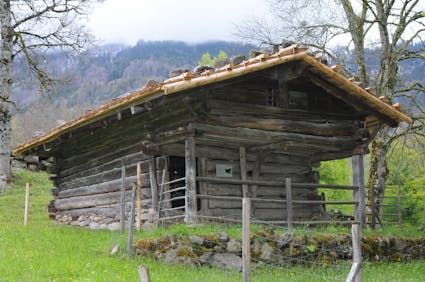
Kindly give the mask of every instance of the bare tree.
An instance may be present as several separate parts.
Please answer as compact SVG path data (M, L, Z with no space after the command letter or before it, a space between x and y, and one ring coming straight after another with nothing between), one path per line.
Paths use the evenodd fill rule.
M337 63L344 65L333 52L338 41L348 39L347 54L353 53L355 58L355 69L351 70L346 67L345 72L355 76L364 83L372 85L376 96L384 96L391 102L401 98L409 104L407 109L414 120L413 124L395 129L386 127L380 129L371 145L371 165L368 182L369 202L372 194L376 197L368 204L376 208L372 212L379 220L381 213L381 200L384 195L388 173L386 154L394 141L407 135L423 134L425 122L425 106L418 102L418 97L425 95L425 86L419 82L405 83L399 69L401 63L411 60L425 60L425 42L423 37L425 33L425 2L418 0L303 0L299 1L283 0L270 0L275 16L272 21L275 25L272 32L266 25L261 25L261 21L255 20L238 26L238 33L243 34L242 38L267 38L274 41L270 34L277 31L279 36L285 37L312 47L327 55ZM377 69L372 72L368 67L366 56L366 48L374 49L378 54L379 62ZM421 48L410 48L414 43Z
M11 111L14 104L11 97L13 78L12 68L14 60L20 59L27 64L29 70L37 79L42 91L49 91L54 81L42 67L42 59L41 54L50 50L67 50L72 49L78 51L82 50L90 42L91 38L84 28L84 19L89 8L92 4L102 0L0 0L0 30L1 38L0 61L0 166L0 190L6 188L8 184L10 173L11 129Z

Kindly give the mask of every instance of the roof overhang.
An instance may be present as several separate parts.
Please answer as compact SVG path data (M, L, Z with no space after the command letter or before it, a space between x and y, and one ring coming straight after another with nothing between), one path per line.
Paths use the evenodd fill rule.
M117 113L132 106L137 105L162 96L177 93L227 80L287 63L297 61L303 61L307 66L308 71L316 75L326 82L335 86L341 90L341 94L335 93L330 93L342 99L348 98L360 101L374 111L377 115L378 120L382 116L395 123L402 122L412 123L412 119L408 116L375 96L337 72L335 68L329 67L307 53L307 49L297 45L293 45L274 54L270 55L263 54L249 60L245 61L238 65L228 65L222 68L205 72L200 75L195 75L189 72L174 78L169 79L160 84L150 87L146 87L138 91L121 98L113 100L94 110L78 118L56 128L42 136L15 147L13 151L13 155L20 155L39 146L53 141L57 139L61 136L72 131Z

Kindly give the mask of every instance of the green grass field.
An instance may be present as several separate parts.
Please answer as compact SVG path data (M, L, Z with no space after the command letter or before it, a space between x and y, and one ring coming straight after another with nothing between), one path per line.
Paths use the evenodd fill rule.
M124 255L127 237L116 232L92 230L60 225L47 218L46 205L50 199L49 191L51 186L45 173L33 173L19 170L14 177L14 189L0 195L0 281L138 281L137 267L141 264L149 265L152 281L241 281L241 274L220 269L205 267L197 268L166 264L140 257L129 260ZM283 268L262 266L254 269L252 281L344 281L350 266L349 262L336 265L313 267L289 267ZM365 281L425 281L425 262L395 264L381 263L377 264L365 263L363 270ZM189 229L180 224L169 229L159 229L155 231L135 233L135 238L150 238L172 233L185 234L195 234L216 232L222 229L219 225ZM23 227L24 189L26 181L31 183L29 224ZM122 251L113 257L109 256L109 250L118 243ZM232 236L239 236L239 227L226 227L226 231Z

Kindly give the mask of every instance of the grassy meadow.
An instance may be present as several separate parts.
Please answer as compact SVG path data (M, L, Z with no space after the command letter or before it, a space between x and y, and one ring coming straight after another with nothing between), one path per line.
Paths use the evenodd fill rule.
M0 281L138 281L137 267L142 264L148 265L152 281L241 281L241 273L207 267L194 268L186 266L166 264L141 257L130 260L125 257L126 236L116 232L86 229L61 225L48 219L46 205L50 199L50 184L47 174L19 171L14 174L13 189L0 194ZM252 281L344 281L350 267L350 262L342 262L337 265L310 267L281 267L259 266L254 269ZM425 274L425 261L410 263L379 263L375 264L365 263L363 270L365 281L423 281ZM168 229L161 228L151 232L140 232L135 234L135 238L151 238L169 234L195 234L217 232L224 228L216 225L189 229L181 225L177 225ZM23 213L26 181L31 183L29 223L23 227ZM229 236L240 236L239 226L225 228ZM114 256L109 255L110 249L119 243L122 250Z

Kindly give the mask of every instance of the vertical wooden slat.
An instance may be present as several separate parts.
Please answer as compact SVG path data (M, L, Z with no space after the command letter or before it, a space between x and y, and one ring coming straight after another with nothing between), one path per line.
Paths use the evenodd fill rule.
M26 226L28 222L29 203L29 193L30 187L29 183L26 183L25 196L25 200L24 217L24 225Z
M197 215L197 209L196 186L196 167L195 146L195 142L193 137L188 137L185 142L185 182L186 186L185 211L185 222L189 225L196 223Z
M241 147L239 148L240 156L240 168L241 180L247 180L247 164L246 153L246 149L245 147ZM242 193L243 197L247 197L248 195L248 185L246 184L242 184Z
M122 165L121 174L121 184L120 203L120 232L123 233L124 233L125 229L125 195L126 175L126 169L124 165Z
M251 203L251 199L244 197L242 201L242 254L243 270L242 268L243 276L243 282L247 282L251 281L251 267L250 262L251 264L250 243L250 229Z
M155 212L157 211L158 207L158 189L156 171L156 167L155 158L152 156L150 156L149 161L149 173L151 190L152 202L153 207Z
M207 177L208 175L208 171L207 173L208 167L207 168L208 163L207 158L200 158L199 168L198 171L202 177ZM207 195L208 183L206 182L200 182L199 185L200 194L203 195ZM208 208L208 200L206 199L201 199L201 203L200 201L201 206L200 208L201 214L207 210Z
M132 257L133 249L134 224L135 212L136 189L136 186L133 186L132 190L131 199L131 204L129 222L129 229L127 245L127 257L130 258Z
M285 77L279 78L279 95L278 106L287 109L289 106L289 96L287 83L286 76Z
M140 282L149 282L151 281L150 278L149 270L147 265L141 265L138 270L139 276L139 278Z
M287 225L289 230L292 230L293 228L293 212L292 199L292 195L291 178L285 178L286 195L287 213Z
M400 178L398 178L397 193L397 198L398 216L398 224L401 231L402 228L402 209L401 192L401 185Z
M258 153L255 161L253 170L252 179L256 181L257 180L259 179L261 172L261 166L262 158L263 156L259 153ZM253 185L251 186L252 198L256 198L257 196L258 185ZM251 205L251 216L254 216L255 212L255 202L252 202Z
M362 274L361 265L362 261L361 248L361 229L358 224L353 224L352 227L352 236L353 258L353 264L349 273L347 277L346 282L362 282Z
M353 196L355 201L358 201L358 205L356 205L355 219L359 221L361 228L365 228L366 222L365 198L364 174L364 168L363 155L357 155L352 157L352 169L353 185L359 187L359 189L353 191Z
M142 167L140 162L138 162L137 165L137 191L136 210L136 215L137 219L136 224L136 230L139 231L141 230L141 211L142 205L141 207L142 199L142 195L141 191L142 185Z

